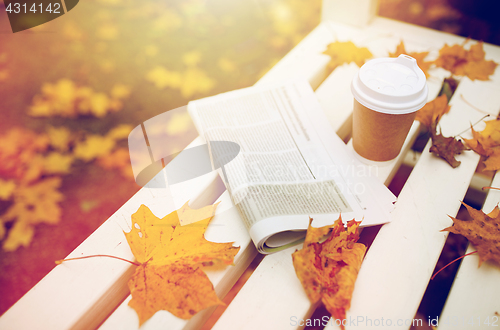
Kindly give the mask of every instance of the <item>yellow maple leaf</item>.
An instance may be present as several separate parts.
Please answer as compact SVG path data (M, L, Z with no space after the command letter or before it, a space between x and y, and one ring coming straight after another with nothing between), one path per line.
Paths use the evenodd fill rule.
M191 210L186 204L179 211L175 211L161 219L157 218L145 205L141 205L137 212L132 215L132 227L130 232L125 233L127 240L136 259L140 263L128 284L133 299L128 304L138 312L140 326L159 310L166 310L178 317L185 319L190 318L199 311L205 308L222 303L216 295L213 286L201 268L205 264L218 264L227 265L232 264L233 260L239 249L230 243L216 243L207 241L204 237L204 233L215 212L216 205L212 206L207 206L199 210ZM180 214L190 224L182 226L179 220Z
M372 53L365 47L357 47L354 43L350 41L344 42L337 41L332 43L327 46L327 50L322 53L328 55L332 58L328 65L329 69L334 70L338 66L343 64L352 62L356 63L360 68L368 58L373 57Z
M162 89L167 87L174 88L179 88L181 85L181 73L174 71L170 71L165 68L161 66L158 66L151 70L147 74L146 79L154 84L157 88Z
M86 161L90 161L98 157L103 156L111 152L115 145L115 140L110 138L97 135L90 135L85 138L87 139L77 143L73 151L75 157L82 160Z

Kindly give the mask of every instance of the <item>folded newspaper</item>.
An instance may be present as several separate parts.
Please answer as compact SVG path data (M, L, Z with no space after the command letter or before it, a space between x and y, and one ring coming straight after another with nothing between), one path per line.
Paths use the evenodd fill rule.
M361 227L388 222L396 198L375 176L373 169L359 162L341 139L335 134L318 102L312 89L307 81L297 80L274 85L249 87L190 102L187 107L198 131L208 144L212 161L225 153L230 156L225 166L212 166L218 169L234 204L241 216L257 249L262 253L272 253L301 242L312 217L314 228L331 224L341 215L344 221L355 219L362 222ZM224 146L238 146L236 158L234 148ZM233 143L225 144L218 141L229 141Z

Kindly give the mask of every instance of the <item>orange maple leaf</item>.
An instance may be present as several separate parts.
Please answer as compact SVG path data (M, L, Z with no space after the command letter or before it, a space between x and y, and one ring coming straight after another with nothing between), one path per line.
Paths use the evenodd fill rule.
M500 211L497 205L490 214L485 214L483 211L475 209L462 202L462 204L466 207L469 214L474 220L460 220L450 216L454 223L453 225L442 230L443 231L447 231L464 236L475 246L479 254L479 266L485 261L490 259L495 261L500 264Z
M419 52L421 53L413 52L407 52L405 48L404 42L401 40L400 44L396 47L396 49L394 53L389 53L390 58L391 57L397 57L402 54L405 54L415 58L419 67L424 73L426 77L430 77L428 71L430 67L433 62L431 61L427 61L426 63L425 59L427 56L429 52Z
M415 119L419 121L423 124L429 129L431 128L432 124L437 118L442 116L442 115L447 113L450 109L446 95L441 95L433 100L428 102L419 110L417 112Z
M365 60L373 57L372 53L365 47L358 47L350 41L344 42L337 41L332 43L327 46L327 50L322 53L331 56L331 61L329 62L328 67L330 70L334 70L338 66L347 63L354 62L360 67L364 64Z
M303 286L310 301L316 304L320 299L335 319L343 320L346 316L346 312L349 308L356 278L360 268L367 247L360 243L356 243L359 237L358 230L359 222L352 220L347 223L347 228L345 228L340 217L333 225L317 228L309 226L302 250L298 250L292 254L293 262L296 273ZM334 228L328 238L323 243L319 242L328 233L331 228Z
M468 147L485 158L484 163L487 166L482 170L496 170L500 169L500 120L494 120L486 121L486 126L484 130L480 132L475 131L471 125L471 129L473 137L472 139L463 139Z
M469 41L467 40L461 45L456 44L451 46L445 44L440 50L438 59L434 62L436 66L441 67L451 72L456 75L466 75L472 80L488 80L490 75L492 75L496 69L497 63L491 60L485 60L485 55L482 42L472 45L469 50L465 50L464 45Z
M137 212L132 215L132 230L125 234L128 242L136 259L140 264L136 269L128 284L132 297L129 305L136 310L141 325L159 310L166 310L178 317L188 319L202 309L222 303L216 295L211 283L201 267L205 265L222 264L228 265L233 263L234 256L239 252L239 247L233 247L231 243L216 243L207 241L204 237L204 233L215 212L216 205L208 206L198 210L192 210L186 203L181 209L173 212L161 219L157 218L145 205L141 205Z

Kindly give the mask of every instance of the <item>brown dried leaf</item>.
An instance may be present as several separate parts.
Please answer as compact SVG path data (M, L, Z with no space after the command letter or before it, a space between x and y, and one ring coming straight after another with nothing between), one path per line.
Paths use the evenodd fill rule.
M431 131L432 145L429 151L437 156L445 160L454 168L458 167L461 162L455 159L455 155L461 154L466 148L462 141L453 137L444 137L441 133L437 134L437 128L436 128L439 117L436 119L431 127Z
M479 254L479 267L485 260L493 260L500 264L500 211L497 205L490 214L485 214L483 211L474 209L466 204L462 203L467 209L473 220L460 220L450 216L454 223L453 226L443 229L443 231L447 231L464 236L475 246Z
M347 228L345 228L340 217L334 224L335 225L316 228L309 225L303 249L292 253L293 262L296 273L304 288L309 299L313 303L321 300L335 319L343 320L346 316L346 312L349 308L355 281L361 265L366 249L362 243L356 243L359 237L358 232L359 222L352 220L347 223ZM332 232L324 242L320 243L321 239L327 234L330 228L334 228Z

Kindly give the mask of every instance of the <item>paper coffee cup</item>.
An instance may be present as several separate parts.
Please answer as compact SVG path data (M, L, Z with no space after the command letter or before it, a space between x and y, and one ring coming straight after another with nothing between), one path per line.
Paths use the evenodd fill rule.
M354 97L353 118L353 148L360 156L373 161L387 161L395 158L399 153L418 110L424 106L427 100L428 90L425 74L418 66L415 59L407 55L401 55L397 58L382 58L371 60L363 65L353 80L351 86L351 90Z

